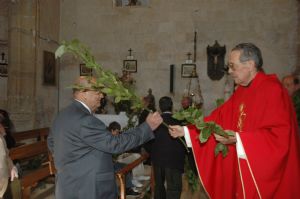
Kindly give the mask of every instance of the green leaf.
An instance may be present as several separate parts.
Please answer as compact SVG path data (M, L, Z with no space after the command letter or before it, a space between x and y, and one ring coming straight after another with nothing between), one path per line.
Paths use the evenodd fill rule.
M222 143L218 143L215 148L215 155L216 157L219 153L220 152L224 149L224 145Z
M225 134L224 133L222 127L216 124L215 124L214 128L214 132L219 135Z
M121 100L121 99L118 95L115 99L115 103L119 103Z
M226 130L225 133L229 136L234 136L235 134L235 132L228 130Z
M174 118L178 120L185 120L185 117L181 111L179 111L175 113L171 116Z
M225 101L223 98L220 98L216 100L216 103L217 107L221 106Z
M202 130L205 128L205 123L201 122L203 121L195 120L195 124L197 128L197 129Z
M205 143L211 135L211 130L208 128L204 128L204 130L203 128L200 134L199 137L201 143Z
M222 151L222 154L223 158L227 156L228 152L228 146L226 145L224 145L224 147Z
M102 91L103 92L109 95L110 94L112 93L112 89L108 88L103 88Z
M215 156L216 156L221 152L223 157L226 157L228 153L228 147L225 145L221 143L218 143L215 148Z
M62 46L59 46L55 53L55 58L58 58L62 56L66 51L66 49L64 45L60 45Z

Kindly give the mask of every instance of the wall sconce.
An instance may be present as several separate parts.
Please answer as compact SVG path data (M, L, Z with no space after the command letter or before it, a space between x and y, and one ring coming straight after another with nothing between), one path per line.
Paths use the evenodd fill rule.
M0 76L2 77L6 77L8 76L8 72L7 67L8 67L7 60L5 58L5 53L3 53L5 52L1 53L0 66Z

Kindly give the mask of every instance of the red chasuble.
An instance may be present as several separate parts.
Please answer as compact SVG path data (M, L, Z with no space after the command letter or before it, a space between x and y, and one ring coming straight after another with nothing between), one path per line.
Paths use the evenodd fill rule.
M229 153L224 159L220 153L216 158L214 152L216 141L212 135L204 145L200 143L198 138L199 132L194 126L188 126L192 143L193 152L201 181L209 197L213 199L226 198L230 199L239 198L244 198L289 199L300 198L300 141L295 113L289 96L275 75L269 75L259 72L249 86L245 87L239 86L230 99L204 120L209 121L213 121L219 124L225 129L232 130L239 133L246 155L246 159L237 158L236 145L229 145Z

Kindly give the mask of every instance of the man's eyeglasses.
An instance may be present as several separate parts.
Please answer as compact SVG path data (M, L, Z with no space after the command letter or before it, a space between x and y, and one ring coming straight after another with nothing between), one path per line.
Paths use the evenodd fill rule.
M226 64L224 69L228 74L230 68L232 71L236 71L239 66L235 64L231 63L228 63L227 66ZM239 63L246 63L244 62L249 61L247 60Z

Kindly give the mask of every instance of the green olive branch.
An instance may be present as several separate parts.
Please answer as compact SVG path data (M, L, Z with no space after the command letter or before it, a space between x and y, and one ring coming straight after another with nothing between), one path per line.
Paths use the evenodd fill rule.
M195 125L197 129L201 132L198 137L201 143L206 143L207 141L213 133L220 135L227 138L234 135L235 134L231 131L224 131L222 127L219 125L211 121L207 122L204 121L204 117L201 109L199 109L193 106L192 106L187 109L176 112L173 116L174 118L179 120L186 121L187 124L191 124ZM228 153L228 146L221 143L218 143L215 148L215 156L216 156L221 152L223 157L226 157Z
M104 70L101 65L97 64L94 57L91 53L89 48L83 45L79 40L75 39L69 42L63 40L62 44L58 48L55 53L56 58L62 57L65 53L69 53L73 54L77 58L81 60L85 63L86 67L91 68L95 71L97 78L95 85L93 87L100 90L104 93L115 98L115 104L123 100L130 100L132 103L131 109L136 110L141 110L144 108L150 112L152 111L144 107L141 99L131 90L125 87L115 74L108 70ZM189 152L188 148L183 140L180 137L179 139L184 145L187 151ZM71 88L79 88L78 85L72 85ZM169 130L170 128L164 121L163 123Z

